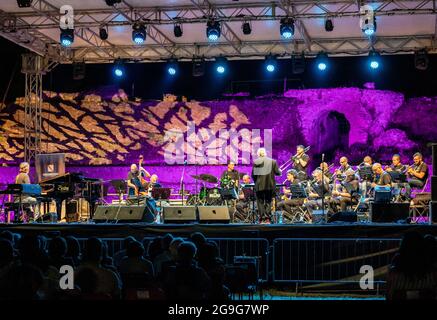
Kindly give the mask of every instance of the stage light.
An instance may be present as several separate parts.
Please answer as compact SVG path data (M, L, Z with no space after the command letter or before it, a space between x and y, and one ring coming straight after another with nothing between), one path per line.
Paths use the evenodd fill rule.
M219 22L218 21L210 20L207 23L207 27L206 32L207 38L211 41L217 41L219 38L221 34L221 27Z
M414 60L415 68L422 71L427 70L429 65L429 58L426 49L422 49L420 50L415 52L414 56Z
M197 58L193 59L193 64L192 75L195 77L199 77L204 76L205 72L205 63L203 58Z
M175 24L174 27L174 36L180 38L178 37L182 37L183 33L182 26L179 24Z
M67 47L71 46L74 41L74 29L70 29L66 28L68 29L61 29L60 38L60 42L62 46Z
M99 32L99 36L101 40L107 40L108 38L108 31L107 26L102 26L101 28L100 26Z
M370 52L369 53L369 67L374 70L378 69L380 65L380 54L377 52L373 50Z
M217 73L221 74L225 73L225 72L227 68L227 59L224 57L218 57L220 58L216 58L215 68L217 72Z
M327 19L325 22L325 31L328 32L332 32L334 29L333 21L331 19Z
M18 7L23 8L25 8L30 7L33 1L34 0L17 0Z
M252 28L251 30L251 25L249 21L247 21L242 24L242 31L244 35L248 35L251 34Z
M317 67L319 71L325 71L328 67L328 57L325 52L321 52L317 55L316 59Z
M276 70L277 64L276 57L270 54L270 55L267 56L265 62L265 67L268 72L274 72Z
M121 3L122 0L105 0L106 4L109 6L113 6L117 3Z
M142 44L146 39L146 26L142 23L135 23L132 27L132 40L137 44Z
M125 72L124 64L122 60L120 58L116 60L115 59L114 64L113 71L115 76L120 78L120 77L124 76Z
M294 20L291 18L287 18L282 18L280 22L280 33L283 38L288 39L292 38L292 37L294 34Z
M361 16L360 19L360 27L362 31L365 35L369 37L373 35L376 31L376 19L375 14L373 8L369 5L363 5L365 6L361 6L360 11Z
M167 73L171 76L175 76L177 74L178 68L178 64L176 59L171 59L168 61L167 68Z

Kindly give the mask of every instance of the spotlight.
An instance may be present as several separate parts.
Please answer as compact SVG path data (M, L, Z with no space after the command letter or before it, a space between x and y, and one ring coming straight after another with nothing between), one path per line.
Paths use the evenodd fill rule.
M167 68L167 73L171 76L175 76L177 74L178 68L178 64L176 59L171 59L168 61Z
M132 27L132 40L137 44L141 44L145 41L146 37L146 26L142 23L134 23Z
M203 58L197 58L193 59L193 64L192 75L195 77L200 77L204 76L205 72L205 63Z
M369 67L374 70L378 69L380 65L380 54L374 50L369 52Z
M174 27L174 36L180 38L178 37L182 37L183 33L182 26L179 24L175 24Z
M124 64L122 60L119 58L114 61L114 66L113 71L115 76L119 78L123 76L124 76L125 72Z
M328 56L323 52L322 52L318 54L316 58L317 64L317 66L318 70L323 71L325 71L328 67Z
M249 21L247 21L242 24L242 30L244 35L248 35L251 34L252 28L251 30L251 25Z
M270 54L270 55L267 56L265 60L265 67L268 72L274 72L277 66L277 64L276 57Z
M360 22L360 26L365 35L369 37L373 35L376 31L376 19L375 14L373 8L369 5L365 5L360 8L360 15L361 13Z
M62 46L67 47L71 46L71 45L74 41L74 29L70 29L68 28L66 29L61 29L60 38L60 42Z
M107 26L103 26L101 27L100 27L99 31L99 35L101 40L107 40L108 38L108 31Z
M106 4L109 6L113 6L117 3L121 3L122 0L105 0Z
M427 69L429 65L429 58L426 49L422 49L420 50L415 52L414 56L414 60L415 68L422 71L427 70Z
M210 41L217 41L219 38L221 34L221 27L219 22L218 21L210 20L207 23L207 27L206 31L207 37Z
M18 7L22 8L29 7L30 7L33 1L34 0L17 0Z
M227 65L227 59L224 57L218 57L220 58L216 58L215 68L216 68L217 73L221 74L225 73Z
M282 18L280 22L280 33L282 37L286 39L290 39L294 34L294 20L291 18L287 18L289 17L285 18Z
M333 21L331 19L327 19L325 22L325 31L328 32L332 32L334 28Z

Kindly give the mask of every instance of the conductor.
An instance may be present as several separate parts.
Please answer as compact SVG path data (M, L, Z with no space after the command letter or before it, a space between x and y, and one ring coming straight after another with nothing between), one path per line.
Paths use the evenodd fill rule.
M274 195L276 187L275 176L280 176L282 173L278 166L276 161L268 157L267 156L265 148L261 148L257 150L258 159L254 160L254 165L252 169L252 177L255 184L255 189L257 200L257 205L261 224L269 223L271 216L271 205Z

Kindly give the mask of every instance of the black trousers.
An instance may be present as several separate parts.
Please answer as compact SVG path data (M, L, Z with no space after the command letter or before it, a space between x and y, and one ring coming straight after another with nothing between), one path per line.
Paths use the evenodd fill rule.
M257 206L259 214L260 221L265 221L269 219L271 219L271 207L272 201L274 194L273 190L261 190L263 191L258 191L256 192L257 202Z

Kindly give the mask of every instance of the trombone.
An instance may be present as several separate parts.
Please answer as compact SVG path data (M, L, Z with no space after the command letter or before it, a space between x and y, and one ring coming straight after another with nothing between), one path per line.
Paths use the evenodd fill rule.
M292 163L294 163L294 160L297 158L298 154L296 154L292 156L292 157L279 167L280 170L283 171L289 168ZM305 153L310 150L310 146L309 146L304 149L304 153Z

